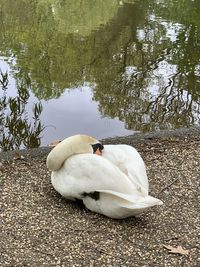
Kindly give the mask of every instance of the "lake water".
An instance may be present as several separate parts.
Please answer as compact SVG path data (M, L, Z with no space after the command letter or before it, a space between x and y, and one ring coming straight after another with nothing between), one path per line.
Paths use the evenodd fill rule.
M83 133L92 135L100 139L107 137L132 134L138 131L144 132L200 125L200 1L194 0L131 0L95 0L95 5L93 0L38 0L30 1L0 0L0 72L0 147L5 150L14 149L20 147L35 147L48 144L55 139L61 139L74 134Z

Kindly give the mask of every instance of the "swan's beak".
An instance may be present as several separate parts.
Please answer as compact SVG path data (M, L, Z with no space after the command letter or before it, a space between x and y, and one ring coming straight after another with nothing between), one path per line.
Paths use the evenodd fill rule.
M102 151L98 148L95 152L94 154L101 156L102 156Z

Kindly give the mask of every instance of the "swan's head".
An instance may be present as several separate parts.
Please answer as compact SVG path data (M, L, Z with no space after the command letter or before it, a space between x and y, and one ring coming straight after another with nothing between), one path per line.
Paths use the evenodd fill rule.
M102 144L96 139L90 136L86 135L75 135L65 139L56 145L49 154L47 158L47 166L50 170L54 171L59 170L66 159L73 155L87 153L93 153L99 155L101 155L103 148L104 148Z

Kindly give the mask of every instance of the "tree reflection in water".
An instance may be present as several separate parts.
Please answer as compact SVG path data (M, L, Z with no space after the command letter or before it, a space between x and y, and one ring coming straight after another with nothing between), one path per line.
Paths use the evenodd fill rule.
M40 121L40 117L42 110L42 106L40 102L34 104L32 111L33 111L33 121L31 122L28 116L26 108L28 101L30 95L28 89L29 81L29 77L24 77L20 80L20 84L17 85L17 96L13 97L9 97L7 92L8 86L8 72L4 73L0 72L0 89L2 95L0 99L0 149L4 151L18 149L22 147L28 148L39 147L40 145L40 135L44 128Z
M200 124L200 96L196 91L183 89L179 81L182 79L183 74L177 72L167 79L169 84L165 85L161 78L155 79L150 86L149 88L147 84L145 89L145 83L148 78L144 78L143 73L138 72L128 80L124 80L124 85L120 80L119 84L115 83L107 92L103 91L100 96L96 94L100 103L100 109L102 113L107 114L111 117L116 117L125 122L127 129L133 129L145 132L166 129L171 129L183 127L189 127Z
M100 64L98 61L98 68L102 65L103 67L100 73L104 73L104 82L96 76L97 86L94 93L94 99L100 103L99 105L101 113L113 118L118 118L125 123L127 129L132 129L142 131L151 131L192 126L200 124L200 92L199 88L200 80L200 51L199 47L200 33L200 21L199 16L195 16L196 12L199 8L199 2L195 1L195 3L182 0L187 12L179 8L175 9L178 1L168 1L163 10L163 4L149 5L149 17L146 17L145 24L138 25L136 20L132 25L131 29L136 32L132 39L124 44L120 51L120 54L112 53L116 56L109 60L114 63L109 72L104 66L109 64ZM117 66L121 66L120 71L114 73L113 69ZM180 16L184 12L186 16ZM177 11L181 14L177 16ZM193 17L188 15L193 13ZM170 12L176 10L176 12Z

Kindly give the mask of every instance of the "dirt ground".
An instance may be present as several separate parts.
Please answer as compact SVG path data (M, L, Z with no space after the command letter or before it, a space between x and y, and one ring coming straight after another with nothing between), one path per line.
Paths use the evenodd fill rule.
M65 200L52 188L50 181L50 173L47 169L45 163L46 155L49 149L43 149L24 152L1 153L0 159L1 205L1 251L0 266L29 266L33 267L52 266L122 267L127 266L135 267L190 266L200 266L199 246L200 240L199 198L200 164L200 136L198 131L193 133L182 133L181 135L145 136L141 138L127 137L104 140L104 143L126 143L135 146L141 154L146 164L150 185L150 194L159 198L164 202L163 206L155 207L138 218L132 218L121 220L113 220L79 207L76 203ZM185 255L179 254L173 254L163 245L180 246L189 252Z

